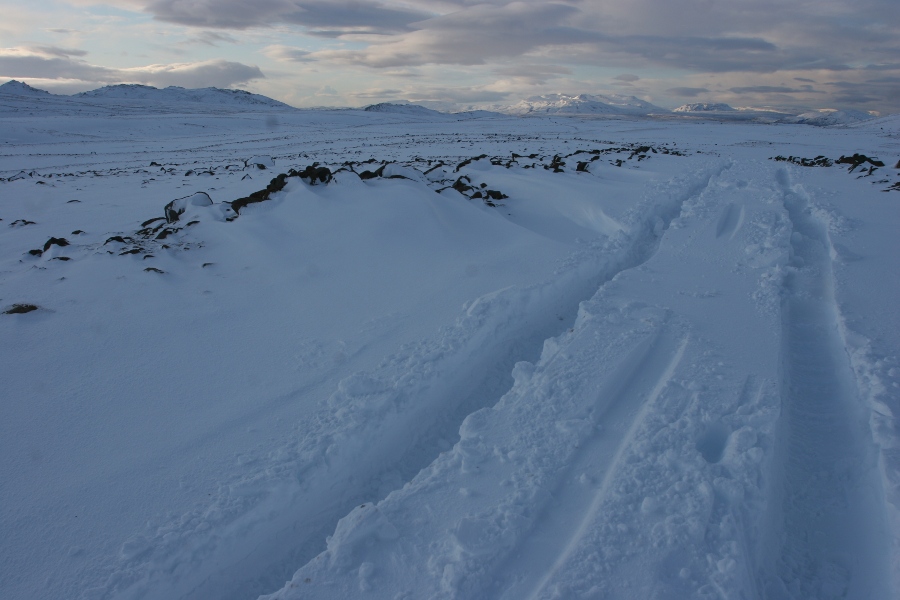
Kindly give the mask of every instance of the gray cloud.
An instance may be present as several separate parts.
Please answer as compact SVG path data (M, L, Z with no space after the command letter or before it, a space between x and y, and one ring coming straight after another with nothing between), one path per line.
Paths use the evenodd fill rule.
M0 50L0 77L21 78L66 79L73 79L85 81L108 82L115 80L114 74L115 70L104 67L92 65L80 60L27 53L22 52L18 49Z
M57 80L75 80L93 84L138 83L163 87L174 85L185 87L227 87L266 77L258 67L222 60L147 66L121 69L117 69L93 65L79 59L35 53L33 48L0 49L0 78L29 78Z
M640 80L639 76L631 74L621 74L613 78L616 80L631 83Z
M667 92L677 96L684 97L696 97L702 94L710 92L707 88L687 87L676 87L674 88L670 88L666 90Z
M40 54L64 58L73 57L73 56L78 57L86 56L87 52L83 50L77 49L64 48L53 46L40 45L28 47L28 50L30 50L36 54Z
M557 65L520 64L516 65L500 67L493 70L500 76L511 78L534 85L538 85L545 84L547 81L571 74L572 70L566 67Z
M263 49L263 53L267 56L276 60L288 62L308 62L310 53L309 51L299 48L282 45L272 45Z
M157 65L119 70L123 77L132 78L134 82L152 85L157 87L178 86L191 88L200 87L227 87L248 82L252 80L266 78L258 67L235 62L220 60L213 60L196 63Z
M768 94L775 93L785 94L800 93L810 91L805 89L798 89L781 86L771 86L762 85L758 86L734 87L728 91L739 94L754 93L759 94L770 93Z
M201 44L211 46L217 46L221 43L235 44L239 42L235 37L223 32L209 31L202 31L186 41L189 43Z
M154 0L145 8L157 19L178 24L198 27L236 29L283 24L297 25L314 29L392 33L408 30L409 24L429 18L433 13L389 6L379 2L363 0L257 0L250 2L243 0Z

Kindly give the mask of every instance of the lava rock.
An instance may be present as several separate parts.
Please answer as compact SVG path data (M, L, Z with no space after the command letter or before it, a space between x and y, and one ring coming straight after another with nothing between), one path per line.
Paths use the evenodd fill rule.
M64 238L60 238L50 237L43 247L43 252L48 251L51 246L56 245L62 247L70 245L70 243Z

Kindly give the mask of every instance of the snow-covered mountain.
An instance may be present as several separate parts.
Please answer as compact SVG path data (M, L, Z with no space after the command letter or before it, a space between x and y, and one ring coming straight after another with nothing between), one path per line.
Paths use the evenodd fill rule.
M371 112L397 114L409 115L426 116L432 117L446 114L416 104L406 103L392 103L384 102L366 106L363 110L367 112Z
M669 111L633 96L619 95L597 95L581 94L577 95L555 94L530 97L502 110L511 114L607 115L644 115L665 113Z
M248 92L243 90L217 88L213 87L193 89L189 89L177 86L171 86L161 89L151 86L136 84L117 84L73 95L77 98L107 98L169 102L197 102L207 104L232 105L274 108L291 108L289 105L265 96Z
M847 125L862 122L874 118L874 116L866 112L854 110L818 110L803 113L787 120L791 122L819 126Z
M32 97L44 97L52 95L48 92L31 86L23 82L15 80L11 80L6 83L0 85L0 94L6 95Z
M676 108L671 112L679 113L702 112L724 112L735 111L735 109L729 105L724 103L689 103Z
M19 81L12 80L0 86L0 96L3 100L0 110L7 113L39 111L44 114L77 114L142 113L177 112L192 113L207 111L215 112L273 110L297 110L284 103L265 96L237 89L223 89L214 87L191 89L175 86L160 88L138 84L124 84L112 85L72 95L53 94L33 87Z
M417 104L409 103L389 103L385 102L366 106L363 110L367 112L436 118L474 119L498 117L504 116L503 114L485 110L471 110L459 112L455 112L451 110L437 110Z

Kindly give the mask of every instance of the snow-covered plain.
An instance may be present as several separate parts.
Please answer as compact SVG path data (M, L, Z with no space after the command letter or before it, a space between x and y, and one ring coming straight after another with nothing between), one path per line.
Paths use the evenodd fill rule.
M18 99L0 112L0 362L0 598L19 599L569 598L892 599L900 589L900 279L900 170L900 119L888 117L842 128L645 119L464 118L420 112L309 111L181 113L172 105L143 115L135 102L28 111ZM266 188L275 175L317 163L334 176L284 177L263 202L226 204ZM886 163L801 167L799 158L851 156L857 152Z

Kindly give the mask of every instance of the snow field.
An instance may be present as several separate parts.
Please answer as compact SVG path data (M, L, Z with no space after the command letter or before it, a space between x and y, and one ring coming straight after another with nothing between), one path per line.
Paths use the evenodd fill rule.
M893 195L840 169L785 168L768 157L862 152L887 158L892 141L873 124L853 130L540 119L437 123L422 115L279 114L279 129L260 134L261 117L166 116L111 124L112 136L87 142L53 142L53 131L10 125L25 145L1 158L3 177L40 165L40 173L2 183L0 303L32 301L42 309L23 315L0 315L4 362L11 370L2 436L3 597L164 598L434 597L439 598L891 598L897 572L895 413L898 407L896 285L884 276L896 244ZM374 157L383 177L366 180L343 170L326 186L289 178L287 187L226 223L223 203L259 190L274 174L319 160L333 169ZM122 243L168 202L202 191L214 202L191 203L165 240ZM577 155L557 172L542 167L577 150L645 144L688 151L613 164L629 154L608 154L575 173ZM493 207L444 187L462 176L510 196ZM180 135L181 120L217 130L201 138ZM71 242L33 257L26 252L62 234ZM54 122L62 139L83 126L71 117ZM146 165L165 149L165 168L150 177ZM138 143L116 141L118 127Z

